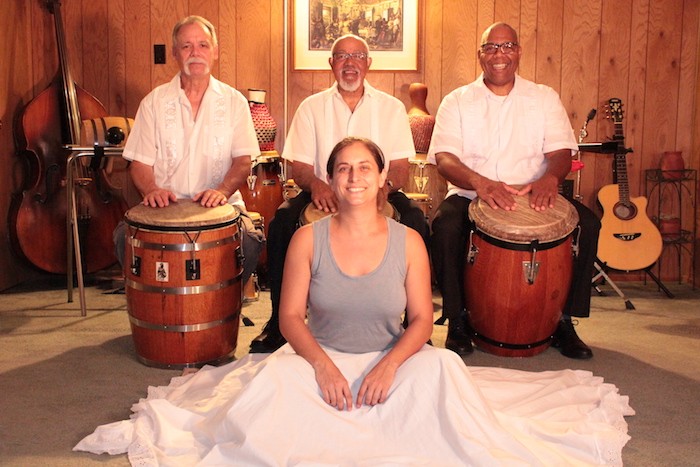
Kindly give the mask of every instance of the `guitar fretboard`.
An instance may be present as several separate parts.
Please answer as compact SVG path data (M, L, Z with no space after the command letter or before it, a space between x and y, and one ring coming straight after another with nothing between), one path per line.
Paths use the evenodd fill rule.
M627 172L626 153L624 142L624 134L622 122L623 117L622 104L621 100L617 98L611 98L608 103L611 116L614 123L614 133L613 140L618 143L618 152L615 153L615 181L618 185L619 193L619 201L626 206L630 205L629 185Z

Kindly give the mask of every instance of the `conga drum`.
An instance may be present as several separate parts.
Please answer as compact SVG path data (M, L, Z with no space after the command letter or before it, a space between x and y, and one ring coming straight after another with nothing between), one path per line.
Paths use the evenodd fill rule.
M127 306L136 353L140 361L146 365L164 368L185 368L225 362L233 358L237 343L242 296L242 255L238 210L229 204L212 208L206 208L190 200L181 200L161 209L138 205L126 212L125 220L128 225L125 254L125 289Z
M87 146L99 146L122 147L125 143L134 124L134 120L126 117L108 116L81 121L81 144Z
M299 219L299 226L303 226L323 218L332 214L319 209L311 201L303 210ZM397 221L401 220L398 211L388 202L383 205L382 213L387 217L390 217Z
M464 273L464 293L475 344L483 350L500 356L517 357L534 356L549 347L567 297L571 282L573 261L572 234L578 223L578 216L574 207L559 194L554 208L539 212L529 207L529 196L516 196L517 208L512 211L493 209L485 202L477 198L469 205L469 216L476 228L469 235Z
M284 201L281 158L276 151L265 151L252 163L251 174L248 178L248 183L243 185L240 190L247 210L260 213L264 221L264 231L268 232L270 223L274 217L278 208ZM263 282L267 275L267 258L266 249L262 248L259 258L257 271Z

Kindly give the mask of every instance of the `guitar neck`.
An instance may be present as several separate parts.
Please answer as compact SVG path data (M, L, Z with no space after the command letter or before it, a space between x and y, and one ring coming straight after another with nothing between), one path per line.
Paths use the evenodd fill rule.
M616 122L614 124L614 134L613 139L618 142L618 147L621 148L619 152L615 153L615 160L613 168L614 172L613 176L614 182L618 185L619 191L619 199L622 204L629 205L630 203L629 184L627 172L626 156L626 152L624 149L624 135L622 122Z
M620 202L626 205L630 204L629 184L627 172L626 155L623 151L622 153L615 153L615 166L616 184L618 185Z

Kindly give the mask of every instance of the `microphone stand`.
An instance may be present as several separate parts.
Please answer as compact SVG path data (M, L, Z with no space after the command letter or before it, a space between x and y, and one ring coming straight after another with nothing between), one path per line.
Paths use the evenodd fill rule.
M588 135L587 128L588 123L595 117L597 111L594 107L589 113L579 133L578 144L580 145L583 141ZM583 198L580 193L581 175L582 169L578 169L576 175L574 185L574 199L581 202ZM581 152L582 151L578 150L575 156L575 160L580 163L581 161Z

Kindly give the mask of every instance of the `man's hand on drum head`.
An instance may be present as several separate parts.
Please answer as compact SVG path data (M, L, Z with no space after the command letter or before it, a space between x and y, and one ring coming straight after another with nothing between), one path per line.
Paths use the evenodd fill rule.
M478 197L483 200L494 209L503 209L507 211L516 209L516 203L514 197L518 195L519 191L515 188L508 185L502 182L497 182L482 177L482 179L478 187L474 187Z
M214 207L224 205L228 202L228 196L224 193L216 189L209 189L196 194L193 198L193 202L198 202L204 207Z
M168 190L160 188L153 190L146 194L143 199L142 204L146 206L155 207L164 207L168 206L172 202L176 202L177 198L175 194Z
M317 179L317 182L313 183L311 189L311 197L312 201L317 208L327 213L333 213L337 211L337 200L335 195L329 185Z
M558 193L558 180L556 177L545 174L544 176L527 186L530 196L530 207L537 211L543 211L549 208L554 208Z

